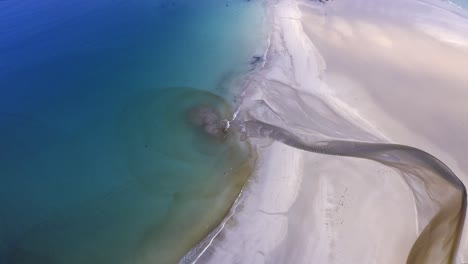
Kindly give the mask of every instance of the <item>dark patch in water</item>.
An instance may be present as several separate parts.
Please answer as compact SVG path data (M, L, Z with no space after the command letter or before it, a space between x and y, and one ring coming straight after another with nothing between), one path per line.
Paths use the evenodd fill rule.
M60 262L58 262L51 257L21 248L14 248L8 252L6 257L7 263L5 264L57 264Z
M206 134L215 137L219 139L225 138L227 130L226 121L222 120L219 112L214 108L208 105L200 105L202 106L197 106L190 109L188 114L190 122L195 125L201 127Z
M263 62L263 57L261 56L256 55L252 57L250 64L253 66L255 66L262 62Z

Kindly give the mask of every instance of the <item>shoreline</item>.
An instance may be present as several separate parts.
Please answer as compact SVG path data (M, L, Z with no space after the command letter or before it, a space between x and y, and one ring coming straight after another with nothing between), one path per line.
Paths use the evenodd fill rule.
M280 214L286 212L293 204L299 191L302 176L298 173L293 177L285 175L302 167L302 155L297 151L281 144L276 142L272 143L257 139L252 139L252 143L258 150L259 159L253 174L237 199L229 214L218 228L190 252L186 256L181 263L217 263L226 257L216 260L210 259L212 247L216 246L217 238L222 232L226 232L230 221L236 221L237 214L244 209L246 201L251 204L253 210L257 210L258 203L267 208L258 210L267 215ZM302 72L302 76L294 72L295 68L299 68L303 71L308 71L304 67L308 62L301 61L299 66L282 67L286 64L292 64L290 54L283 53L282 49L289 50L285 45L294 43L294 39L303 33L299 22L300 10L294 6L297 2L289 0L279 0L280 9L275 3L268 7L268 12L272 20L272 32L268 40L269 44L265 52L262 67L247 77L247 83L241 94L241 102L240 109L249 109L251 102L261 99L262 93L257 86L267 86L266 81L279 82L297 86L307 91L306 85L314 85L320 82L319 78L324 66L323 58L317 57L319 54L307 37L302 39L310 50L306 59L311 59L317 64L313 69L316 74L314 79L306 78L307 73ZM335 100L334 106L351 112L346 116L363 123L363 127L368 126L365 130L372 131L384 139L384 136L359 117L350 107L341 102ZM264 193L273 190L278 192L272 196L277 196L274 202L280 204L279 206L267 201L270 198L262 197L255 197L254 193L259 191ZM271 165L275 160L279 161L288 155L292 162L288 162L285 168L279 168ZM354 139L377 141L376 137L370 137L366 131L360 135L356 134ZM275 170L280 170L284 173L273 180L265 179L265 175L273 174ZM287 42L282 34L289 29L295 29L295 35L290 35ZM296 56L300 56L302 52L301 48L294 47L297 51ZM295 186L289 190L282 190L284 185ZM323 96L328 91L322 90L317 92ZM281 226L284 230L285 224L272 224ZM284 22L294 21L293 25ZM329 97L321 100L333 100ZM272 146L264 148L264 144ZM275 179L281 182L274 183ZM199 255L194 258L193 254ZM348 137L342 139L353 139ZM205 244L207 239L209 243Z
M220 228L209 238L210 242L192 263L254 263L294 261L294 263L305 263L312 260L322 263L341 263L351 255L367 264L372 258L382 263L404 263L409 252L426 222L418 222L416 203L406 181L397 172L373 163L307 153L264 139L253 139L253 144L258 149L259 159L252 176ZM289 126L299 133L314 132L312 140L350 140L372 142L395 142L395 137L400 141L402 137L394 133L382 133L379 129L382 125L369 116L365 108L357 109L335 94L341 90L333 90L325 75L326 62L304 29L303 11L298 6L304 2L293 0L283 0L271 5L272 32L262 69L251 76L244 92L239 114L243 121L252 117L258 120L280 126ZM297 109L289 106L286 99L304 100L303 104L312 103L321 107L314 109L324 111L315 116L317 123L305 115L296 118ZM412 132L406 135L408 139L417 140L425 148L429 147L432 152L435 148ZM365 217L354 215L361 207L380 223L374 223ZM371 248L374 256L364 256L352 251L360 248ZM465 241L459 248L459 258L464 259L463 250L467 246ZM265 104L279 116L272 115L266 111ZM312 126L300 126L300 121L312 122ZM363 238L355 240L361 234L365 234L370 243ZM360 186L372 176L375 180ZM349 180L339 176L350 173ZM388 229L392 232L393 238L388 238ZM353 222L353 218L360 219L359 223ZM347 133L330 133L333 131L342 131ZM456 167L457 175L462 170ZM449 162L451 168L456 164ZM383 225L387 230L380 230ZM437 150L436 156L442 153Z

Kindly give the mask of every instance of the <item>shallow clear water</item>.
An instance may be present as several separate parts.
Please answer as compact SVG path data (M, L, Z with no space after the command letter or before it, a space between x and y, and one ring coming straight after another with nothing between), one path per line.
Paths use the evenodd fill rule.
M451 0L452 2L465 9L468 9L468 0Z
M229 86L230 81L251 68L250 61L264 37L263 9L260 2L237 0L225 1L213 0L135 1L111 0L89 1L26 0L22 1L0 1L0 147L0 263L173 263L218 223L232 202L249 173L250 159L249 146L232 133L222 140L211 138L187 121L187 112L196 105L215 105L222 116L229 117L231 110L226 101L232 100L236 87Z

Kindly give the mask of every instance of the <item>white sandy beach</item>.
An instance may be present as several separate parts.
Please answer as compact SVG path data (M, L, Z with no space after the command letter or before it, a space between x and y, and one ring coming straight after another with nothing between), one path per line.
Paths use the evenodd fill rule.
M241 109L241 119L251 117L299 133L307 134L315 140L341 139L374 142L391 142L417 147L430 153L446 163L464 183L468 183L468 164L465 160L468 130L468 15L462 10L441 1L383 0L337 0L322 4L312 1L280 0L272 4L271 13L273 27L264 67L250 77ZM434 209L430 206L417 209L414 197L407 183L395 170L375 162L359 159L308 153L273 141L257 139L253 141L258 150L260 161L254 174L224 225L197 259L197 263L405 263L410 250ZM468 262L468 236L465 231L457 256L457 263Z

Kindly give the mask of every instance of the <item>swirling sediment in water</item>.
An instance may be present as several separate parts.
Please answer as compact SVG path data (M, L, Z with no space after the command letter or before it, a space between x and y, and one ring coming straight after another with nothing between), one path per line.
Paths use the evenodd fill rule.
M0 263L16 264L97 263L127 264L174 263L222 221L251 172L255 158L248 142L239 140L240 135L233 131L228 134L224 134L222 119L232 117L232 110L228 102L220 96L192 87L166 87L138 93L126 99L102 126L98 125L83 126L83 131L71 136L52 123L37 116L0 113L0 173L3 177L0 189ZM19 193L23 198L17 200Z

